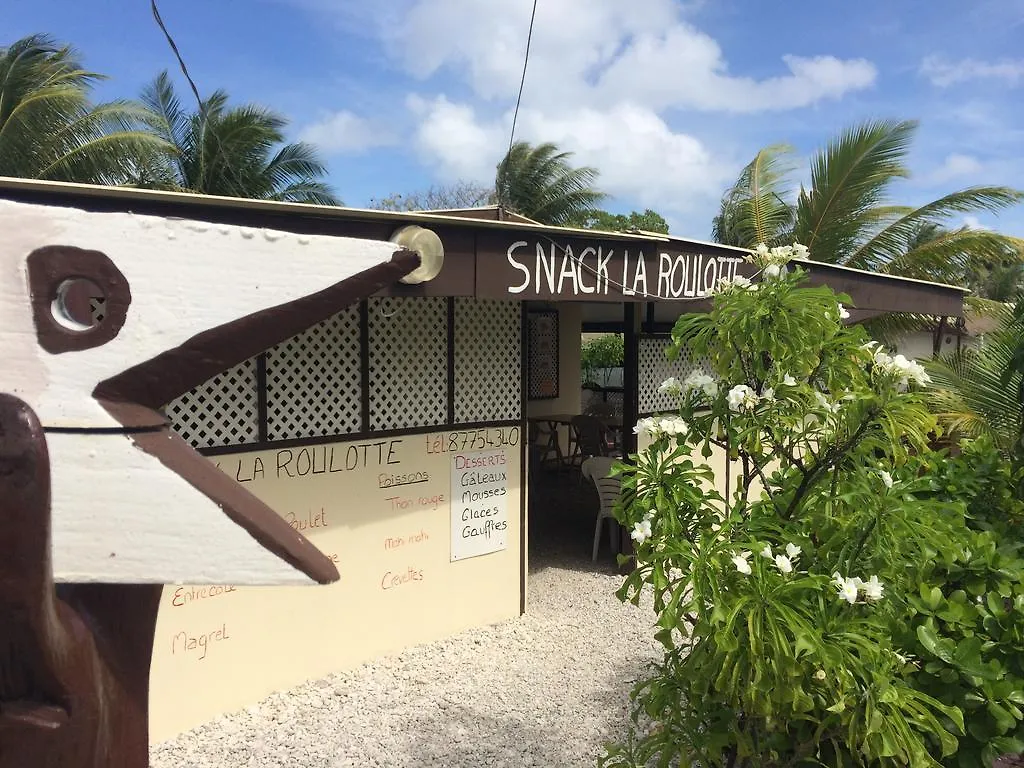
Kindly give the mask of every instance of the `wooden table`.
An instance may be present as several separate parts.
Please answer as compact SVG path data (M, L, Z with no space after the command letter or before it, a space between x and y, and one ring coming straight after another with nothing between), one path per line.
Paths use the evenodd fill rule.
M541 444L542 452L540 458L541 463L547 461L550 455L554 454L556 466L560 468L567 465L567 458L561 448L558 436L558 427L567 426L569 434L569 455L572 455L576 437L572 424L572 419L581 414L560 413L527 417L527 421L538 425L540 436L545 439ZM622 417L617 415L595 416L612 430L622 430Z

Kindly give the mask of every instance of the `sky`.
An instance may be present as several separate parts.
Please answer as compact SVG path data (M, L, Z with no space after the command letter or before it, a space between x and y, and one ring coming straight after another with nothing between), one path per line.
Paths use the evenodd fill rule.
M911 175L893 188L893 203L919 205L952 191L979 184L1024 186L1024 0L879 0L770 3L762 0L539 0L515 139L553 142L601 172L599 186L612 196L606 207L616 213L651 207L666 217L674 234L706 240L722 193L761 147L782 142L793 147L794 182L807 179L810 156L843 129L870 118L920 121L909 159ZM346 205L365 208L378 198L456 181L493 182L494 168L508 145L533 0L158 0L163 17L203 95L222 88L236 101L270 106L289 118L289 139L314 142L328 165L331 183ZM184 84L171 51L151 15L150 0L4 0L5 43L41 31L78 48L88 69L109 76L97 89L96 99L133 97L162 69ZM968 216L954 222L1024 236L1024 205L996 216Z

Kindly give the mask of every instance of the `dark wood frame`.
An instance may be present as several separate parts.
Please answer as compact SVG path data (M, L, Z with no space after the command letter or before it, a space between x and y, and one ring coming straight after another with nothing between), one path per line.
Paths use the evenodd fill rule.
M557 399L560 395L560 343L559 312L555 309L531 309L527 310L527 339L526 358L528 370L527 375L527 399L532 400L546 400ZM555 343L553 349L553 356L545 361L545 369L543 373L551 375L554 382L554 392L542 389L539 377L542 372L538 367L533 356L534 346L537 342L535 323L542 322L552 322Z

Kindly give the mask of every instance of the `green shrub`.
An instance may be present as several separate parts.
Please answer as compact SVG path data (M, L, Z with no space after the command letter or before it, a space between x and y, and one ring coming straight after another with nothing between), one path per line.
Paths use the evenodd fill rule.
M608 386L608 369L619 367L623 366L624 354L624 341L621 334L607 334L592 339L584 343L581 348L581 365L584 384L593 383ZM597 381L599 374L604 379L600 382Z
M715 376L699 373L661 385L680 399L677 414L645 420L636 427L652 444L623 465L623 498L615 514L634 537L636 565L618 592L622 600L652 602L664 657L633 690L635 728L623 743L609 746L601 766L728 766L732 768L979 765L1000 751L1015 751L1021 718L1019 598L1023 568L1010 532L1020 518L1019 504L1005 492L1013 485L1004 465L981 446L966 445L955 460L928 448L937 426L917 388L929 382L922 368L867 341L862 328L842 326L843 306L829 288L803 288L804 274L786 265L796 249L760 249L754 258L765 279L755 286L739 278L720 286L711 313L681 317L673 332L676 347L708 359ZM712 456L718 451L731 457L723 494L713 489Z

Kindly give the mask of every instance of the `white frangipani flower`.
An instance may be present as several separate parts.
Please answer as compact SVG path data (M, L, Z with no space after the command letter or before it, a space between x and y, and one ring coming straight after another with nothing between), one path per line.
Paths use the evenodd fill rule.
M764 270L766 277L770 277L768 267L774 267L784 270L785 266L794 258L806 259L808 252L807 247L796 243L786 246L767 247L764 243L760 243L752 252L745 257L747 261L758 265Z
M879 474L881 478L884 485L890 490L893 486L893 479L890 473L886 471L880 471Z
M881 599L884 591L883 585L878 579L877 575L873 576L866 582L858 577L845 578L837 572L833 574L833 584L837 589L839 598L851 604L856 603L861 592L867 601L873 602Z
M795 560L801 553L802 551L800 547L792 543L787 543L785 550L787 555L791 560Z
M838 412L840 408L839 403L831 403L824 394L819 391L815 391L814 394L818 406L829 413L834 414Z
M881 599L883 595L884 587L879 581L877 575L872 575L868 581L861 584L861 588L867 600L872 601L876 601Z
M682 418L671 416L647 417L639 419L632 432L640 436L648 435L652 440L665 436L685 436L688 432L688 425Z
M658 388L658 392L662 394L668 394L674 396L681 394L683 388L681 383L673 376L663 381Z
M873 355L873 361L875 368L883 374L891 376L895 378L898 391L905 391L911 382L919 386L923 386L930 383L931 379L923 367L915 361L907 358L901 354L891 356L878 348Z
M631 533L631 537L636 544L641 544L652 536L652 525L650 520L645 519L636 523L635 523Z
M718 392L718 385L715 379L702 371L698 370L689 374L682 384L684 393L696 391L702 391L709 398L714 398Z
M844 579L836 573L834 577L840 599L844 600L850 604L856 604L859 592L857 582L853 579Z
M757 285L752 283L749 279L741 275L736 275L731 278L727 277L720 278L712 293L723 293L733 289L740 289L750 291L757 291Z
M783 574L787 574L793 572L793 564L788 556L779 554L774 557L774 562L776 566Z
M734 556L731 559L737 570L744 575L750 575L752 571L748 558L750 557L751 553L747 551L744 551Z
M756 394L753 389L748 386L743 384L739 384L730 389L727 398L729 409L735 412L742 411L750 411L755 407L758 399Z

